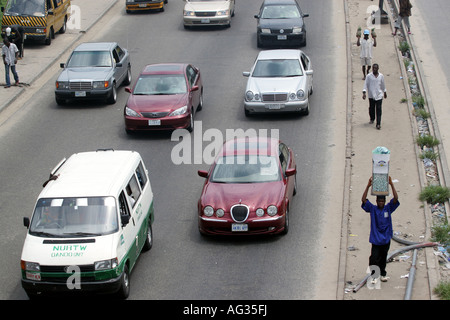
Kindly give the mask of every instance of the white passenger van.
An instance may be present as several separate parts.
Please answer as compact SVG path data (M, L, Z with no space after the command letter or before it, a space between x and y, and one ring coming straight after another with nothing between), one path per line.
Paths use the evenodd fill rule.
M130 281L129 276L141 251L152 249L152 224L154 220L153 194L147 170L139 153L132 151L120 151L107 149L75 154L59 163L52 172L37 200L31 219L24 217L24 224L28 229L21 256L22 286L30 298L42 293L67 292L92 292L115 293L122 298L127 298L130 290Z

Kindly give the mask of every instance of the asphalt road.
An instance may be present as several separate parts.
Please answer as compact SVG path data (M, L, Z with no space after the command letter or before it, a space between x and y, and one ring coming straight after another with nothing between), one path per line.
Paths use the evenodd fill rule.
M342 197L341 184L333 185L329 183L344 177L341 170L334 170L333 159L345 143L345 135L336 136L336 128L343 128L346 102L335 99L346 92L346 82L339 83L340 71L347 69L339 55L346 43L337 43L337 31L334 16L342 13L341 5L332 0L312 1L300 1L304 12L308 12L308 46L302 49L311 57L314 68L314 93L309 116L244 117L243 98L246 80L241 73L249 70L259 50L256 46L256 21L252 16L258 12L260 1L238 1L231 28L184 30L182 23L182 1L170 1L164 13L127 15L119 3L101 22L101 30L94 28L88 36L97 41L117 41L131 52L134 79L145 64L161 62L190 62L200 67L204 81L204 108L196 116L196 130L191 140L203 149L210 142L201 140L204 132L210 128L219 129L225 137L226 129L279 129L279 137L295 150L298 169L298 192L290 212L290 230L287 236L228 239L204 238L198 233L196 205L204 180L197 175L197 169L208 169L207 163L174 164L170 154L179 141L171 141L171 133L126 135L123 123L123 110L128 94L121 88L116 105L101 105L90 103L75 104L61 107L55 104L53 89L57 74L51 68L48 81L0 127L0 195L0 236L2 263L0 299L27 299L20 283L20 256L26 229L22 225L22 217L30 215L39 192L51 169L63 158L76 152L106 148L136 150L141 154L148 168L155 197L154 247L141 256L131 276L131 299L310 299L317 298L324 254L322 238L329 219L330 207L341 213L341 205L333 206L333 192ZM327 269L334 275L338 266L329 259ZM339 236L340 223L331 227ZM332 294L336 289L332 284L327 290Z

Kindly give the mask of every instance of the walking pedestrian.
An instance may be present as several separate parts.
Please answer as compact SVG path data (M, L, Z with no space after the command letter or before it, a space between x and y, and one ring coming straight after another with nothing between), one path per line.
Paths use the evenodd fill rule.
M395 29L393 33L394 37L397 33L397 32L399 28L400 30L402 21L404 20L406 25L408 34L411 34L410 27L409 17L411 16L411 10L412 6L410 2L410 0L399 0L399 5L400 5L398 17L395 23Z
M369 99L369 111L370 123L372 123L376 120L376 128L379 130L381 126L382 104L383 98L387 99L387 94L385 84L384 75L379 72L379 66L376 62L372 67L372 72L368 74L364 82L363 95L362 97L365 101L366 97L366 91Z
M362 40L360 36L361 35L357 35L357 46L361 46L360 54L360 58L362 67L363 79L364 81L366 78L366 66L367 68L367 74L369 73L371 68L372 62L372 48L377 46L376 40L376 36L372 35L372 39L369 38L370 33L371 32L367 29L366 28L363 34L364 38Z
M4 45L2 48L2 54L3 60L5 67L5 73L6 83L5 88L10 88L11 85L10 80L10 68L15 80L15 84L18 85L19 83L19 77L17 73L16 68L18 54L18 50L17 46L9 41L6 36L3 41Z
M369 260L369 266L377 266L379 270L380 281L386 282L389 278L387 275L386 269L387 257L393 233L392 220L391 215L399 206L398 196L390 175L389 178L389 184L392 190L393 198L386 204L386 196L377 196L376 201L376 205L372 204L367 198L368 191L372 184L372 176L369 180L361 199L362 203L361 206L364 211L370 213L370 232L369 241L372 245L371 250L371 254ZM378 281L375 277L371 280ZM372 269L373 271L372 276L376 271Z

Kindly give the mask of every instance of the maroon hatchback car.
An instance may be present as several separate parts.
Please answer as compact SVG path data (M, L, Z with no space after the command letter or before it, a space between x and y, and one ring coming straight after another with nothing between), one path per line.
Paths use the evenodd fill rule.
M190 64L168 63L166 64L159 64L147 65L140 74L133 88L128 87L124 89L131 94L124 109L125 128L128 133L146 130L163 130L186 129L192 131L194 124L194 114L203 107L203 88L201 76L199 69Z
M199 176L206 178L198 205L198 226L201 234L220 235L266 234L287 233L289 228L289 210L292 198L296 193L296 165L293 152L289 147L277 139L256 137L252 138L246 137L231 140L225 143L216 158L209 171L198 171Z

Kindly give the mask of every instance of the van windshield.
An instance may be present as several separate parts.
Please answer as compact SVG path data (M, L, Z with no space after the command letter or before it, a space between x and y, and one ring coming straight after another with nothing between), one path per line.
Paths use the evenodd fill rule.
M5 9L5 14L14 15L37 16L45 16L45 2L42 0L11 0L10 2L9 0Z
M32 235L47 237L76 237L104 235L113 233L118 230L118 221L115 198L111 197L88 197L84 198L47 198L38 200L32 219L29 231Z

